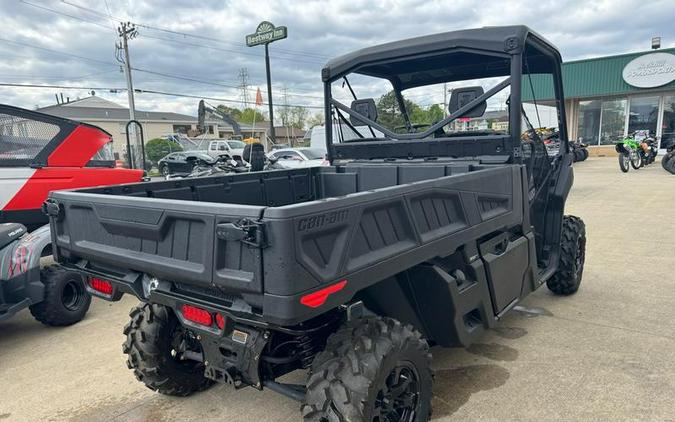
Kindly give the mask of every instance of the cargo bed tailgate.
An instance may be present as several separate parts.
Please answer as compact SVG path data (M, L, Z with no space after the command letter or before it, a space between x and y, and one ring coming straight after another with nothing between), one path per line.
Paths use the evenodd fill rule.
M192 202L155 198L144 198L61 191L51 193L47 203L51 224L54 253L59 261L75 262L85 260L88 266L118 269L124 276L131 272L144 273L158 278L207 287L215 287L226 293L262 293L261 255L259 249L249 247L234 236L223 236L223 227L235 231L242 221L258 221L265 207L259 206Z

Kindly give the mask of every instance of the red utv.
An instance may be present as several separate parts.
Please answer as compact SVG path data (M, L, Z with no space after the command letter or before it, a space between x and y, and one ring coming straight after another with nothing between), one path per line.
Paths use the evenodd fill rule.
M28 306L38 320L49 325L70 325L82 319L87 311L90 301L81 276L56 265L40 268L40 258L51 254L51 241L47 216L40 209L49 192L55 190L136 182L143 178L143 170L115 168L111 135L98 127L16 107L0 104L0 322Z

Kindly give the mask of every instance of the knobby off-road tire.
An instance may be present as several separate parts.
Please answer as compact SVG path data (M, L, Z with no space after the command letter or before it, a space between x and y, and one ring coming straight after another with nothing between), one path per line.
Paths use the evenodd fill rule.
M631 167L636 170L640 169L644 165L644 161L641 154L637 151L630 160Z
M91 301L91 297L86 290L83 277L76 272L68 271L57 265L52 265L41 269L40 274L40 279L44 286L44 300L29 307L31 313L37 320L46 325L53 326L67 326L81 321L88 311Z
M402 421L424 422L428 420L431 408L432 385L431 356L427 343L413 327L389 318L369 317L350 322L329 338L325 350L317 355L312 365L302 412L305 421L321 422Z
M620 168L622 172L627 173L630 169L630 157L628 154L620 153L618 157Z
M584 223L579 217L571 216L564 216L563 221L559 267L557 271L547 282L547 287L554 293L558 295L570 295L575 293L579 288L582 279L585 256L586 236Z
M672 152L665 154L661 161L663 168L667 171L672 174L675 174L675 153Z
M149 388L162 394L174 396L187 396L195 392L204 390L211 386L214 382L204 376L204 365L200 362L189 360L180 360L173 356L172 351L178 338L184 331L173 311L162 305L143 303L133 308L130 313L131 321L124 327L124 333L127 337L123 347L123 352L128 355L127 364L128 368L133 370L135 377Z

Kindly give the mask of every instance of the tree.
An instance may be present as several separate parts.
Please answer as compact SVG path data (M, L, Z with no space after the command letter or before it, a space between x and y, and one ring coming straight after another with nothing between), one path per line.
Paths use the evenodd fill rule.
M304 129L309 113L305 107L301 106L296 106L291 108L291 126L300 129Z
M150 140L146 143L145 148L146 154L149 161L156 165L159 160L168 154L172 152L182 151L183 149L181 145L175 142L171 141L167 139L159 138L155 138Z
M325 122L325 116L323 112L318 112L311 116L307 119L307 128L310 129L316 126L322 126Z
M302 106L284 106L277 109L277 115L281 120L283 126L294 127L299 129L303 129L305 127L309 114L308 110Z
M265 116L257 110L251 108L247 108L240 112L239 118L237 120L242 123L252 124L255 122L260 122L265 120Z

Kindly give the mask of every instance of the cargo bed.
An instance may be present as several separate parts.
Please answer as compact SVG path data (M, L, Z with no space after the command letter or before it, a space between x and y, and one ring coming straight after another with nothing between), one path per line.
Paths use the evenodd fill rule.
M523 223L523 166L514 165L487 165L474 161L455 160L356 162L341 166L286 170L143 183L51 193L46 208L51 217L55 256L64 264L116 282L120 289L144 297L148 277L173 283L163 294L178 296L186 294L218 301L225 308L254 315L263 321L290 326L323 312L320 307L301 305L301 297L346 279L343 289L325 298L328 310L364 288L435 257L448 255L465 243Z

